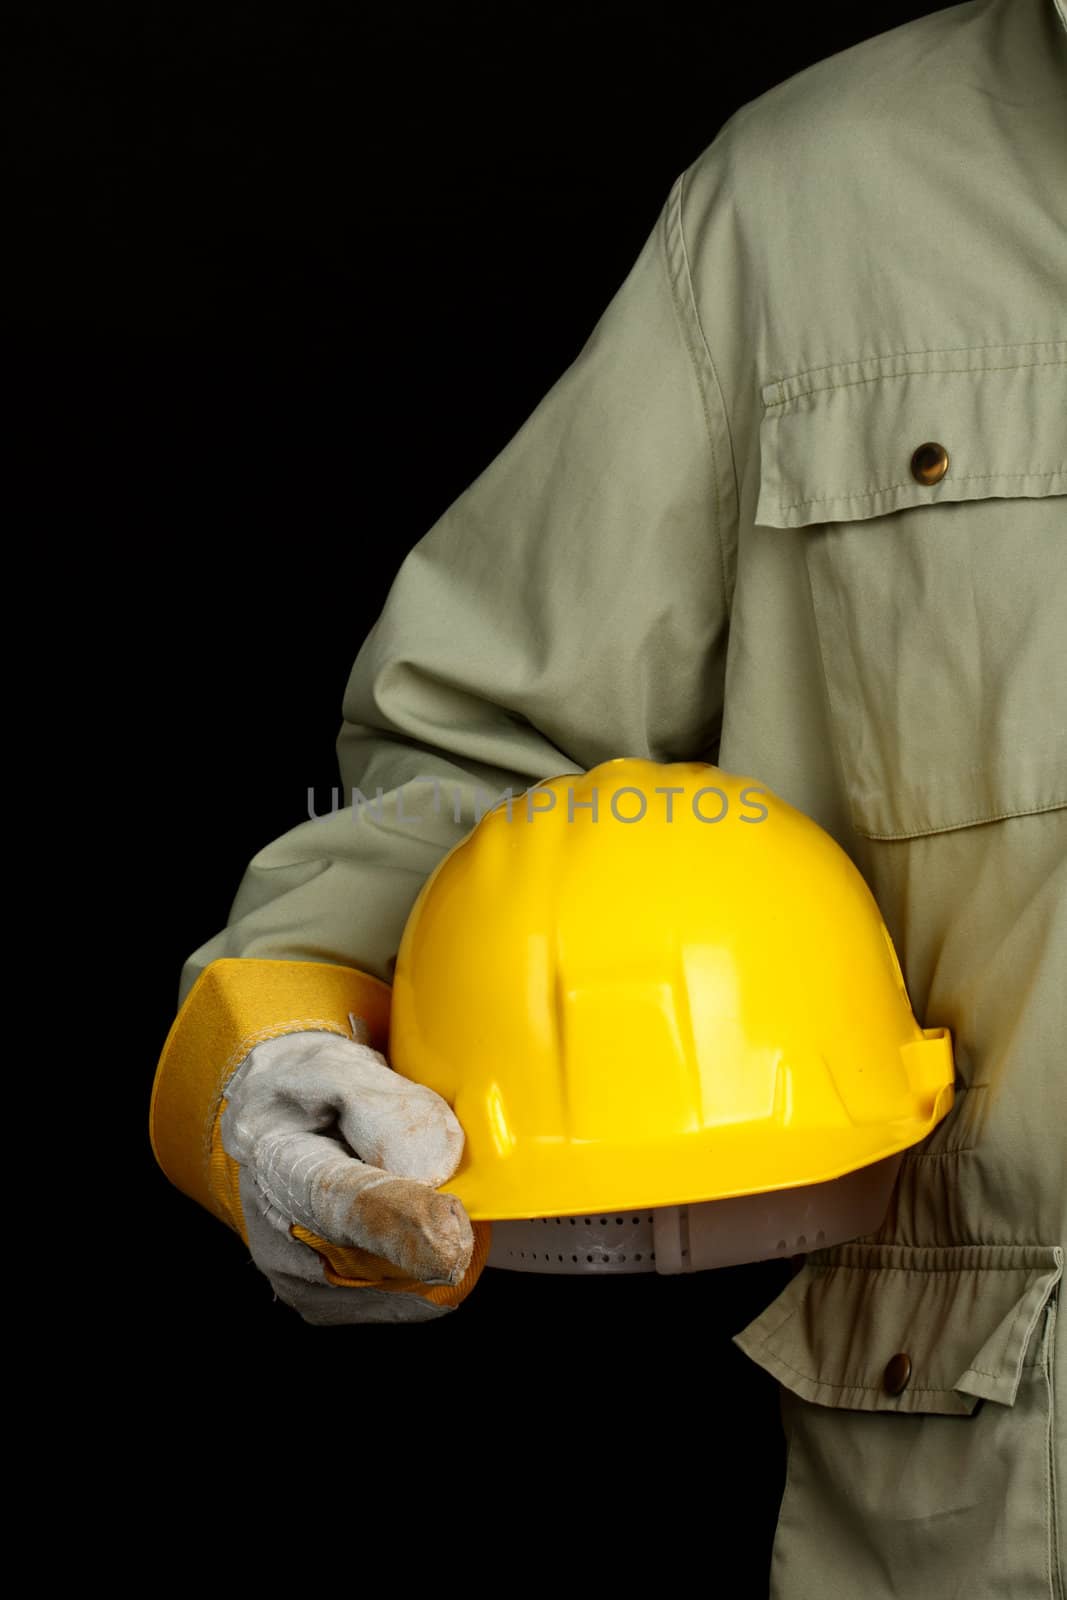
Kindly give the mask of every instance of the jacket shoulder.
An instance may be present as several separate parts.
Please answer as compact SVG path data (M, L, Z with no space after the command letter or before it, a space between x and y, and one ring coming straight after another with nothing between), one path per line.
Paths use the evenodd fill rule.
M911 21L817 61L737 109L686 171L686 208L698 223L701 211L729 191L739 212L760 215L765 205L779 216L793 195L833 204L835 173L864 168L884 150L904 117L914 133L915 121L937 115L936 106L960 84L972 87L989 63L992 15L1021 0L971 0Z

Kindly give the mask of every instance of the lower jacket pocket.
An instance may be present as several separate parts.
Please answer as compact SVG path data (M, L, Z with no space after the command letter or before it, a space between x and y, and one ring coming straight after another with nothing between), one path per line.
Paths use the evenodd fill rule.
M774 1543L771 1600L843 1600L862 1595L867 1600L1065 1600L1062 1565L1063 1395L1057 1391L1056 1316L1064 1252L1057 1246L906 1247L853 1244L814 1254L773 1304L734 1338L746 1354L779 1378L788 1450L787 1476Z

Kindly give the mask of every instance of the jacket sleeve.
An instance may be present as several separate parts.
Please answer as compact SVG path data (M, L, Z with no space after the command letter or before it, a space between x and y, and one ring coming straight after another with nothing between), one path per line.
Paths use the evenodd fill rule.
M345 1031L348 1011L370 1013L379 1049L387 1036L387 987L404 924L419 887L439 859L501 794L620 755L666 760L715 758L722 712L728 588L724 551L732 547L737 495L725 409L695 311L682 225L683 174L676 180L636 261L576 357L506 446L408 554L350 673L338 746L342 782L336 811L310 818L258 852L244 872L226 927L189 956L180 980L180 1009L157 1074L152 1132L157 1154L174 1181L206 1203L204 1169L226 1079L258 1038L311 1025ZM192 1135L199 1148L188 1158L175 1153Z

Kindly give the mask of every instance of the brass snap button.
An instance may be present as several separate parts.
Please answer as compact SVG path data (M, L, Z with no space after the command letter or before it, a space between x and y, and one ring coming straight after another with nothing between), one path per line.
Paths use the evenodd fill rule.
M910 1357L905 1353L898 1353L891 1358L886 1366L883 1377L883 1385L887 1394L894 1396L900 1394L908 1384L911 1374L911 1364Z
M916 449L911 458L911 472L916 481L925 486L932 486L939 482L947 472L949 464L948 453L942 444L935 442L925 442Z

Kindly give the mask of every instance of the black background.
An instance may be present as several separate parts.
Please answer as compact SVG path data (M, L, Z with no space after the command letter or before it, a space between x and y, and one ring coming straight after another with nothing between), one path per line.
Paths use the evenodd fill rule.
M677 1497L655 1539L748 1526L733 1594L763 1592L783 1459L776 1386L729 1342L785 1281L783 1264L756 1265L682 1281L555 1282L493 1272L455 1315L424 1329L313 1330L276 1303L241 1244L161 1178L146 1143L147 1098L185 955L222 925L245 862L262 844L304 819L308 784L329 788L346 673L406 551L504 444L578 350L635 257L673 181L735 109L811 63L936 7L895 3L859 7L484 3L373 9L335 3L38 6L7 14L8 232L18 285L5 296L4 373L16 413L15 446L32 486L30 537L79 604L80 628L44 634L41 668L58 672L43 713L57 771L78 784L78 836L44 909L43 952L64 954L73 903L92 910L93 937L78 947L92 982L94 1024L85 1044L95 1101L107 1106L106 1160L94 1151L90 1241L108 1239L78 1320L124 1359L107 1393L151 1417L149 1434L194 1449L206 1404L231 1405L254 1436L263 1396L353 1443L405 1439L420 1458L451 1463L462 1444L488 1463L551 1462L543 1492L585 1501L586 1525L618 1553L649 1513L602 1492L619 1481ZM698 1450L699 1470L679 1469L679 1447Z

